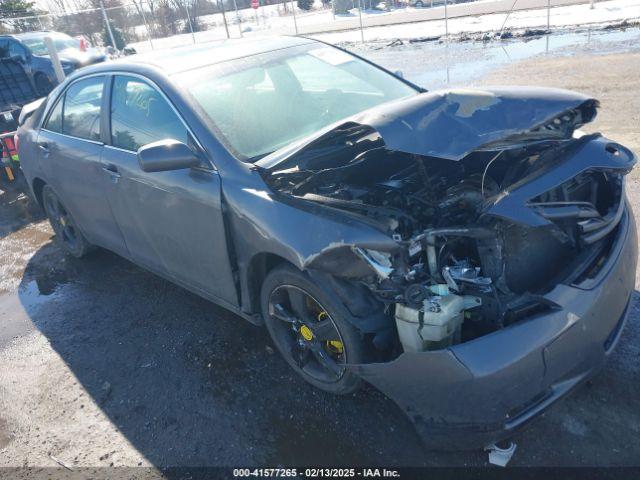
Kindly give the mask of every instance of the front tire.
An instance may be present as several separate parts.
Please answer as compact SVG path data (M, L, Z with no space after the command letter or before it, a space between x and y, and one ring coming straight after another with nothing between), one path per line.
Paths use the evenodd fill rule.
M349 321L350 314L340 300L312 281L308 275L290 266L286 265L275 268L267 275L261 289L261 306L266 326L277 348L291 367L308 382L316 387L333 394L348 394L361 387L362 381L358 376L346 369L345 365L363 363L365 348L362 335Z
M76 258L80 258L92 251L94 247L89 243L79 229L74 219L64 206L51 186L45 185L42 191L42 201L45 212L54 231L56 243L68 254Z

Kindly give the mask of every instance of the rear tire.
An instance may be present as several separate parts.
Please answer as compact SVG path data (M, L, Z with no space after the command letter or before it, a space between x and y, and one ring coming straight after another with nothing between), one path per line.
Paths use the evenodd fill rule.
M343 365L363 363L365 356L365 347L362 335L349 321L350 314L338 298L313 282L307 274L287 265L283 265L272 270L264 280L261 291L261 306L264 320L268 330L276 346L287 362L299 375L312 385L329 393L342 395L354 392L362 386L362 381L358 376L346 369ZM308 324L313 328L330 320L329 331L313 330L317 334L309 342L303 338L304 324L289 323L273 315L277 305L286 305L287 314L300 317L292 306L289 295L295 296L304 293Z
M44 185L42 192L42 201L44 209L55 235L54 239L64 252L76 258L80 258L91 252L95 248L86 239L79 229L75 221L71 215L66 209L53 189L50 185Z

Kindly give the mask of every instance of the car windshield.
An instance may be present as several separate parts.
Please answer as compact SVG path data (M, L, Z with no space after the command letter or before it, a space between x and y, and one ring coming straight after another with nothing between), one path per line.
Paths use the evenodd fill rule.
M177 85L190 94L224 142L237 157L245 161L254 161L294 141L309 135L328 125L382 103L417 94L414 88L380 69L339 49L316 44L289 48L251 56L176 74L174 78Z
M22 39L23 44L29 48L34 55L44 56L49 54L49 53L45 44L44 39L47 35L44 35L41 37L33 37ZM55 48L59 51L71 48L79 48L79 41L66 35L58 34L54 35L48 35L52 38Z

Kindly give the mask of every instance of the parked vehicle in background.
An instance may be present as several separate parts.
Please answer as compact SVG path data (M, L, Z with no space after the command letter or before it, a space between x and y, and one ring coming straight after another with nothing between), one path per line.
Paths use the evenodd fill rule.
M424 7L431 7L435 6L444 5L445 4L445 0L409 0L409 5L415 7L421 8ZM446 3L450 4L455 3L454 1L450 0Z
M138 53L134 46L126 45L122 50L122 54L126 56L133 55Z
M52 62L44 40L47 37L51 37L60 58L63 70L66 75L84 66L105 61L107 56L102 49L94 48L89 48L84 51L80 50L80 41L60 32L43 31L0 36L0 58L11 58L21 63L28 76L33 83L38 94L42 96L47 95L58 82L56 78Z

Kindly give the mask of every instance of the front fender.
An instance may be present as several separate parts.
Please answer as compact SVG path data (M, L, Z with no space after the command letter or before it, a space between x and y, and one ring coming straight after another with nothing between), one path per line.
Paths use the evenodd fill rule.
M345 255L349 255L352 245L391 253L402 247L388 235L367 224L340 212L307 202L287 199L267 189L256 171L251 174L251 181L236 185L225 184L224 192L230 233L235 249L243 299L248 299L248 268L254 256L265 253L281 257L301 270L316 269L331 270L330 265L339 268L349 267L339 260ZM365 272L360 265L354 263L354 270L350 274L356 276ZM366 270L370 275L372 270Z

